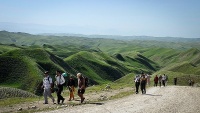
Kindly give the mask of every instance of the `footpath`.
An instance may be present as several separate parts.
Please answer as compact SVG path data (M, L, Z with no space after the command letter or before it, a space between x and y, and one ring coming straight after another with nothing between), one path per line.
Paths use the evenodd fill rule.
M141 92L138 94L134 94L123 98L112 100L100 102L85 104L80 105L72 107L65 107L60 109L40 112L43 113L94 113L200 113L200 89L199 87L179 86L168 86L164 87L151 87L147 89L147 93L145 94L141 94Z

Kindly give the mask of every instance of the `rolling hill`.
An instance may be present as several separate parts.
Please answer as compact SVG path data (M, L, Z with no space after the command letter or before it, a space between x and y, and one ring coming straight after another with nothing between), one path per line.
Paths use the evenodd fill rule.
M200 73L199 67L200 61L199 42L197 41L189 40L189 42L184 41L176 42L169 41L165 42L158 40L121 40L97 38L78 37L76 36L63 36L33 35L25 33L17 33L4 31L0 31L0 42L1 40L0 49L0 86L5 86L18 88L32 92L34 92L36 87L42 79L43 71L47 70L50 71L50 75L54 78L55 72L58 69L75 76L78 71L82 73L90 79L90 85L95 84L103 84L117 80L121 78L130 78L134 76L134 74L138 74L142 72L149 73L154 75L167 74L172 83L173 78L176 76L184 78L180 85L185 85L189 75L194 78L198 78ZM196 79L198 83L200 80Z
M1 60L0 67L0 74L1 78L0 81L1 81L0 85L5 86L18 88L29 91L34 92L36 91L36 88L42 80L44 71L49 71L53 79L55 78L55 72L56 70L60 70L64 72L66 71L65 69L71 70L70 66L67 65L63 60L51 53L47 51L42 48L30 48L26 47L28 48L24 48L12 50L6 52L1 55L0 56L0 62Z
M58 69L69 74L76 75L77 72L81 72L90 79L90 84L102 84L117 80L122 77L131 72L135 72L139 73L142 69L147 72L153 72L157 68L150 64L148 59L142 56L138 56L137 58L132 58L132 62L128 62L130 58L125 58L125 61L120 61L117 57L108 55L108 54L102 52L90 50L91 51L81 51L73 53L75 54L70 55L64 59L48 51L49 50L56 47L52 46L46 46L43 48L38 48L26 47L22 47L18 47L15 49L7 49L7 51L0 55L1 64L0 64L1 86L8 86L18 88L29 91L34 92L37 86L42 79L43 71L47 70L50 71L50 75L54 78L55 72ZM57 48L57 51L61 51L62 49ZM139 64L143 65L141 68ZM64 53L72 52L68 51ZM134 65L134 61L136 64L138 65Z

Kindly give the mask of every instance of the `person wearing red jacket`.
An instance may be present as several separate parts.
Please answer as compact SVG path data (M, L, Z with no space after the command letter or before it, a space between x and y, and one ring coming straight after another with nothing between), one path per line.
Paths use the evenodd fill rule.
M157 88L158 81L158 77L157 74L154 78L154 88L156 86Z

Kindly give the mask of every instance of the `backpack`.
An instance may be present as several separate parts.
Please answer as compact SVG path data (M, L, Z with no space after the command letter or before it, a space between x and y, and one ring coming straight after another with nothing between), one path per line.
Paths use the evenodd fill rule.
M89 81L87 77L84 77L85 81L85 87L89 87L88 86Z
M87 77L82 75L83 74L79 73L76 75L81 75L80 78L80 79L85 81L85 88L88 87L89 81Z

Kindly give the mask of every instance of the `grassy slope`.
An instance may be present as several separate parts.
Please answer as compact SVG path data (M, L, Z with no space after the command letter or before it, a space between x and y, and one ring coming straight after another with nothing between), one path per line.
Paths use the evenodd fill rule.
M13 45L6 45L0 44L0 55L6 52L17 49L19 49L21 48Z
M30 59L26 57L20 57L22 58L6 56L1 56L0 58L1 62L0 66L1 84L2 85L6 85L10 86L14 87L13 86L21 89L28 90L33 92L36 84L40 77L34 75L39 75L40 73L38 69L34 67L38 66Z
M146 72L152 72L156 71L159 67L157 64L152 61L141 55L136 55L136 56L132 58L127 56L125 56L119 55L121 54L111 56L103 52L94 52L82 51L78 53L64 59L66 63L67 63L72 66L73 66L74 69L76 69L81 72L88 76L92 79L99 83L104 83L104 81L113 81L131 72L139 73L142 70Z
M120 53L124 56L126 55L127 58L129 58L128 62L131 62L131 59L132 61L136 60L131 58L134 58L138 54L141 54L146 57L157 63L161 68L162 69L153 74L154 75L166 74L169 75L169 79L172 80L168 83L173 83L173 79L175 76L180 78L179 80L179 84L182 85L187 85L188 78L189 74L196 82L200 82L199 76L200 68L199 66L200 62L200 53L198 49L194 48L188 49L189 50L184 50L168 48L153 47L147 48L137 47L133 47L132 50L124 49L124 51ZM140 64L135 64L133 65L138 65L141 67L143 66L141 65L146 63L138 63ZM130 58L130 55L131 56L133 57ZM149 63L152 61L148 61ZM120 50L121 52L120 48L118 51ZM154 67L156 67L155 64Z
M41 81L42 77L42 71L46 70L50 71L50 75L54 78L55 72L58 69L68 72L75 75L78 72L82 72L90 78L90 83L101 83L99 84L105 83L116 80L130 72L137 72L138 69L147 70L152 70L144 66L140 67L141 60L147 62L148 59L140 57L142 58L137 60L137 65L128 61L126 57L126 61L121 61L114 56L113 57L105 53L96 51L97 50L82 48L80 49L73 46L68 47L64 46L59 46L43 45L44 49L37 46L25 47L26 46L13 48L12 46L2 47L1 50L5 50L0 57L2 62L0 66L1 66L1 85L15 87L19 88L33 92L35 89L36 85L38 85L38 81ZM61 59L52 53L56 53L60 53L59 55L65 56L65 54L68 54L65 62ZM81 51L86 50L88 51Z
M42 49L16 49L18 50L13 50L3 54L0 57L1 62L0 66L1 80L0 78L1 84L1 85L5 86L9 86L18 88L26 90L33 92L35 91L35 89L40 81L42 81L42 73L45 69L46 70L50 71L50 75L54 78L55 72L57 69L64 70L61 66L56 63L62 64L60 63L63 61L59 62L59 58L57 58L49 53Z
M189 75L193 80L194 78L195 82L200 82L199 76L200 74L200 55L200 51L197 49L195 49L193 48L186 51L180 52L172 57L167 59L168 61L167 65L159 71L153 74L156 75L164 74L164 73L168 75L170 80L171 80L170 83L173 83L173 79L174 77L178 77L179 79L179 85L185 85L189 84L187 82L189 78ZM163 55L165 55L164 53Z
M97 52L91 52L83 51L69 57L63 60L69 64L75 69L89 77L89 78L94 80L99 83L106 83L106 82L115 80L123 76L125 76L123 75L129 71L124 67L121 66L116 60L105 54Z
M35 59L29 55L28 58L31 57L31 60L35 61L41 70L45 70L58 68L64 69L72 73L76 73L73 69L69 69L71 65L76 65L74 67L79 71L84 73L89 76L94 76L101 84L103 79L110 80L114 80L108 76L104 76L104 74L107 74L106 69L102 76L97 74L104 68L110 70L107 72L111 72L117 69L118 73L123 73L124 76L127 72L131 72L138 73L142 70L146 72L155 72L151 70L157 70L161 67L164 68L157 73L159 73L164 70L176 73L191 74L199 74L199 62L198 49L193 49L186 51L189 47L190 48L194 47L199 48L199 42L192 43L190 42L181 43L177 42L170 42L148 41L124 41L108 39L91 39L82 37L78 37L62 36L63 37L55 36L46 36L32 35L24 33L18 33L0 32L1 42L9 43L13 43L19 45L32 45L33 49L35 45L43 45L44 48L49 51L48 55L50 55L50 60L48 61L37 60L37 55ZM80 52L78 52L83 50L88 51L91 53L96 53L93 51L103 51L104 53L110 55L86 55ZM66 58L64 63L57 57L53 54L55 54L63 58ZM116 56L120 54L124 61L121 60ZM187 71L186 69L190 69L192 71ZM80 54L82 55L77 56L75 54ZM77 59L72 57L75 56L77 57ZM106 61L107 57L110 60ZM113 57L109 58L111 54ZM50 72L53 74L55 72ZM58 46L51 46L56 45ZM81 62L83 63L76 63ZM118 78L118 76L115 77Z

